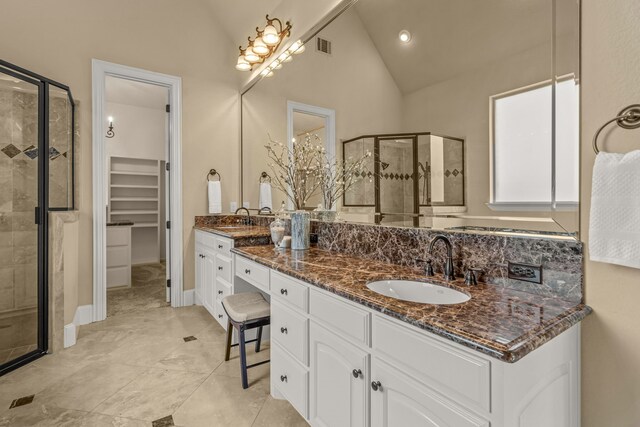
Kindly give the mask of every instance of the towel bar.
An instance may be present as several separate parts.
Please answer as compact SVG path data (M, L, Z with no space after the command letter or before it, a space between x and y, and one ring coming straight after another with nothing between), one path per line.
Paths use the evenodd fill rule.
M207 175L207 181L211 181L209 179L210 176L212 176L215 178L216 174L218 176L218 180L221 181L221 176L215 169L211 169Z
M599 154L598 142L598 138L601 132L611 123L616 122L621 127L625 129L635 129L640 127L640 104L634 104L627 107L620 111L616 117L608 121L600 127L596 133L593 140L593 148L596 154Z
M263 171L260 176L259 181L260 183L267 182L271 182L271 178L269 174L268 173Z

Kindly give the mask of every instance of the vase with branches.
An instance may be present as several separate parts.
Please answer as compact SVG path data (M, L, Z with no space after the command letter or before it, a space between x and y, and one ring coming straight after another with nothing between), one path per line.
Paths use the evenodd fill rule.
M366 151L362 156L355 158L351 156L341 160L337 160L328 156L324 151L321 157L322 164L319 167L318 179L320 183L320 189L322 196L325 210L333 210L336 204L340 198L357 184L365 178L372 179L372 175L368 168L372 155L371 151Z

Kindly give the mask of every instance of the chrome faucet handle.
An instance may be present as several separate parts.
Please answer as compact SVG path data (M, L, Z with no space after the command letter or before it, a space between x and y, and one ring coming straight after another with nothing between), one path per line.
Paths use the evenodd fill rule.
M432 260L429 260L417 259L414 261L426 263L425 268L425 274L430 277L435 275L432 263Z

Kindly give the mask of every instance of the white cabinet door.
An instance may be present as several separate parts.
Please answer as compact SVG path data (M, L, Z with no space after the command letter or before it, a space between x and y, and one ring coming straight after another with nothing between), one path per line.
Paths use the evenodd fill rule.
M196 244L195 249L195 284L196 300L196 304L204 305L204 271L203 248L200 244Z
M371 362L371 427L394 427L398 426L407 427L488 427L490 423L467 413L453 404L445 400L433 391L411 379L405 374L375 356Z
M310 421L313 426L332 427L350 426L349 427L365 426L367 422L367 407L366 403L368 380L368 353L358 348L315 323L311 321L310 332L311 354L310 366L311 370L310 395L311 405Z
M203 251L204 256L203 261L204 265L203 269L204 285L203 292L204 290L204 305L211 314L215 317L215 280L216 276L215 271L215 261L216 257L215 252L208 248Z

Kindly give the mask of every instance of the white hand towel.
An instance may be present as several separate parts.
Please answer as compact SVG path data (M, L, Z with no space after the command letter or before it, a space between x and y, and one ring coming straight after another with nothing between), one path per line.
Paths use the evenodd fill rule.
M260 183L259 196L259 209L267 207L272 210L273 209L272 202L272 189L271 184L267 182L262 182L264 183Z
M217 214L222 213L221 187L220 181L208 181L208 198L209 214Z
M621 265L640 269L640 149L626 154L608 153L602 152L597 155L593 171L589 239L590 260Z

